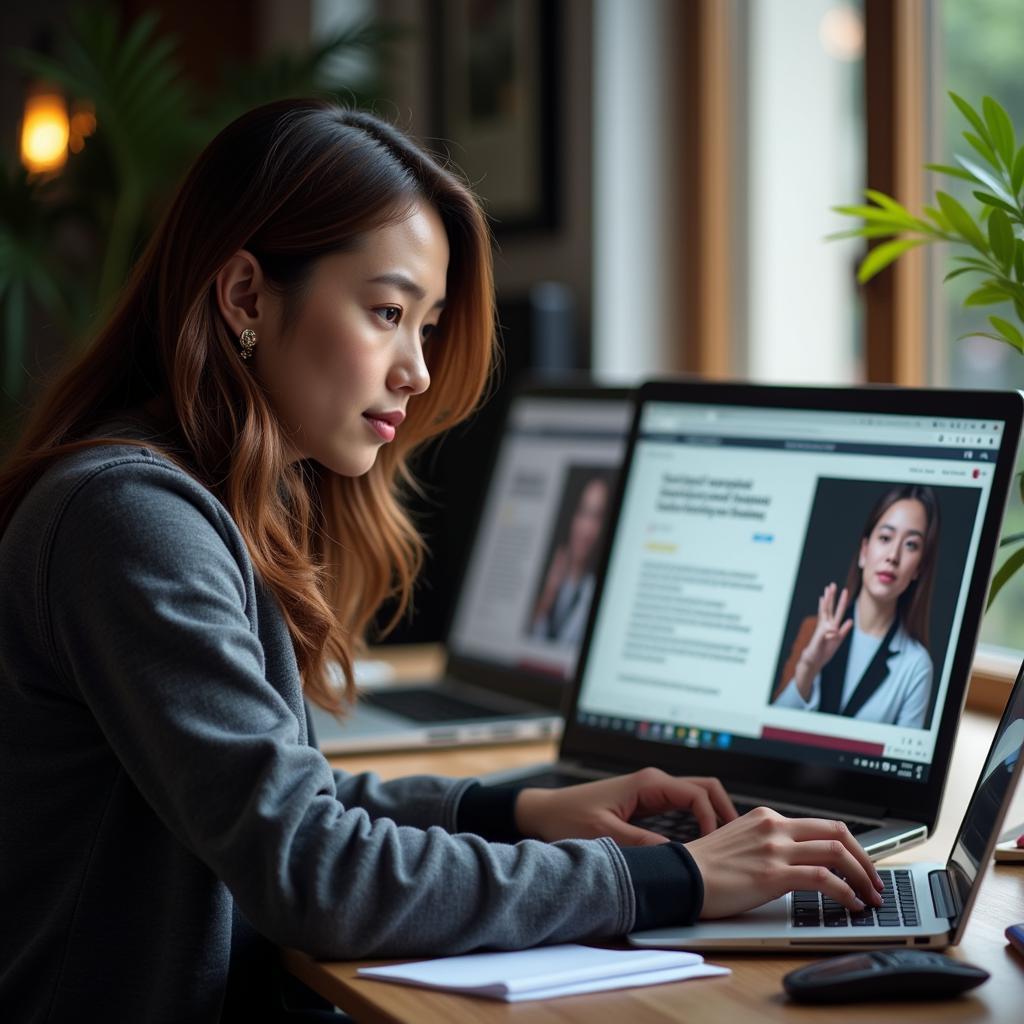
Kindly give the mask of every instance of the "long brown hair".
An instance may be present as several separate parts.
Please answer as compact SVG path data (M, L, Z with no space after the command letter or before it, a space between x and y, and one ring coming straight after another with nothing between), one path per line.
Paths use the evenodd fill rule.
M927 648L928 640L934 570L940 530L939 504L933 489L929 485L914 485L894 486L880 497L868 516L861 534L861 541L868 539L887 510L899 500L916 500L924 509L927 524L922 544L922 554L917 576L899 597L897 603L897 617L908 635ZM862 572L859 566L860 542L849 569L846 585L852 605L862 587Z
M400 503L403 491L415 485L406 463L413 449L470 414L486 386L494 351L494 305L489 233L478 204L466 185L390 125L370 115L317 100L285 100L254 109L225 128L201 153L136 267L111 317L88 349L58 376L41 398L0 474L0 536L18 504L52 459L92 445L142 441L88 438L89 431L120 414L162 400L171 409L169 427L179 441L158 447L223 501L245 541L257 573L278 601L290 631L306 693L322 707L339 711L345 702L330 679L329 662L341 664L351 697L353 655L379 605L395 598L397 619L406 609L423 556L423 543ZM433 386L408 404L406 422L366 475L345 479L310 461L289 465L285 441L266 395L239 356L238 346L219 312L214 291L217 274L235 252L245 247L259 259L266 278L284 294L284 318L296 309L317 258L354 248L367 233L404 217L417 200L434 205L446 229L450 251L446 305L425 357Z

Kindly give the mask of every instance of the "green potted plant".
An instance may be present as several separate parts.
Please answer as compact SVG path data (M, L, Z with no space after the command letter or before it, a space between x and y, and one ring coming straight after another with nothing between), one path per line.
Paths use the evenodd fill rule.
M970 126L961 133L972 152L955 156L958 166L927 164L927 169L968 182L979 205L973 213L948 192L936 190L934 206L926 206L922 216L916 216L895 199L876 190L866 190L867 204L835 206L837 212L861 220L861 226L833 234L830 238L858 237L876 241L858 267L858 281L864 284L906 252L923 245L945 242L954 246L953 265L943 280L971 276L973 288L963 301L964 307L1002 307L987 315L987 324L963 337L985 336L1024 352L1024 145L1017 147L1013 122L1003 107L991 97L983 98L980 111L951 91L950 97ZM989 595L989 606L1008 580L1024 565L1024 545L1007 558L994 575ZM1024 544L1024 532L1002 537L1001 547ZM1019 482L1024 499L1024 475Z

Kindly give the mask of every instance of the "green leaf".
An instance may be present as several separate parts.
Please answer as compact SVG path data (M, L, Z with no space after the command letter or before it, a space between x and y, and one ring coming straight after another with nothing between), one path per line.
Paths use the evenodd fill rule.
M974 176L968 173L963 169L947 165L935 164L926 164L925 168L930 171L969 181L975 181Z
M998 285L1008 297L1019 303L1024 303L1024 285L1017 282L1008 276L1001 276L994 279L992 283Z
M941 230L945 232L951 231L951 225L948 219L940 210L927 205L924 209L925 214L938 225Z
M999 168L999 161L992 147L982 139L969 132L964 132L963 136L968 142L992 167Z
M1021 221L1021 216L1020 211L1013 206L987 193L979 191L973 191L974 197L987 206L1000 209L1012 215L1016 220Z
M925 243L925 239L899 239L876 246L871 250L860 264L857 276L858 282L864 284L904 253Z
M905 207L896 200L877 190L871 189L865 189L865 195L880 207L892 213L902 215L911 216Z
M966 297L963 301L963 307L974 307L1001 303L1009 301L1009 297L999 286L989 283L985 283Z
M965 274L982 272L979 268L973 267L962 267L951 271L946 274L943 279L943 282L947 282Z
M1006 168L1010 169L1014 163L1015 147L1014 128L1011 120L1004 108L996 101L988 96L984 96L982 103L984 117L994 146L1001 157Z
M1024 282L1024 242L1020 239L1016 239L1014 249L1014 274L1018 282Z
M961 113L975 129L982 138L987 139L988 134L986 126L980 115L974 109L970 104L955 93L950 90L949 95Z
M847 230L831 233L825 236L828 241L857 237L870 239L872 238L889 237L897 233L894 229L883 226L868 226L870 225Z
M1008 274L1013 264L1015 241L1013 230L1008 216L1002 209L994 208L991 212L988 225L989 242L993 253Z
M979 269L987 273L992 273L997 269L993 264L977 257L964 257L958 256L953 258L953 262Z
M959 202L947 193L938 190L936 197L943 212L949 220L954 230L978 250L987 253L989 244L978 226Z
M1012 204L1015 199L1004 183L998 175L984 168L968 157L956 155L955 159L979 182L984 185L996 196L1008 204Z
M998 594L1005 585L1024 564L1024 547L1011 554L995 573L993 577L988 598L987 607L990 607Z
M836 212L849 216L859 217L865 220L891 224L899 230L908 230L916 228L918 223L914 217L906 210L895 211L869 205L853 205L849 206L836 206L831 208Z
M1020 194L1022 186L1024 186L1024 146L1021 146L1016 155L1011 172L1011 182L1012 188L1015 198Z
M1008 321L994 315L990 315L989 320L990 322L1004 339L1019 351L1024 352L1024 334L1014 325Z

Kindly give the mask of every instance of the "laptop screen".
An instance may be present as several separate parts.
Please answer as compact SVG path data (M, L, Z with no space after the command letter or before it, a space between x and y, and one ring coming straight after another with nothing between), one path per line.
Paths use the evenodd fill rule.
M1024 743L1024 687L1021 680L1024 673L1022 669L995 734L990 751L951 853L948 866L956 881L961 904L965 904L996 839L1013 793L1014 777Z
M644 405L575 709L575 723L647 741L825 765L921 783L928 777L1005 426L1001 420L649 401Z
M586 397L526 395L515 398L510 409L448 639L450 655L560 679L573 675L595 583L595 568L627 438L632 408L627 398Z

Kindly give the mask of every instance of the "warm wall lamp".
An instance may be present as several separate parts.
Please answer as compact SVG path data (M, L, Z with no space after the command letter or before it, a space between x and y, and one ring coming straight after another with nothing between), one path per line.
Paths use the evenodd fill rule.
M67 104L63 96L53 88L37 87L26 98L21 130L20 151L22 163L30 174L41 174L59 171L66 164L70 127Z
M76 154L83 150L85 139L96 130L96 119L91 103L76 103L70 117L66 100L57 89L41 84L33 88L26 98L21 130L20 151L22 164L30 174L52 174L60 171L67 161L69 151Z

